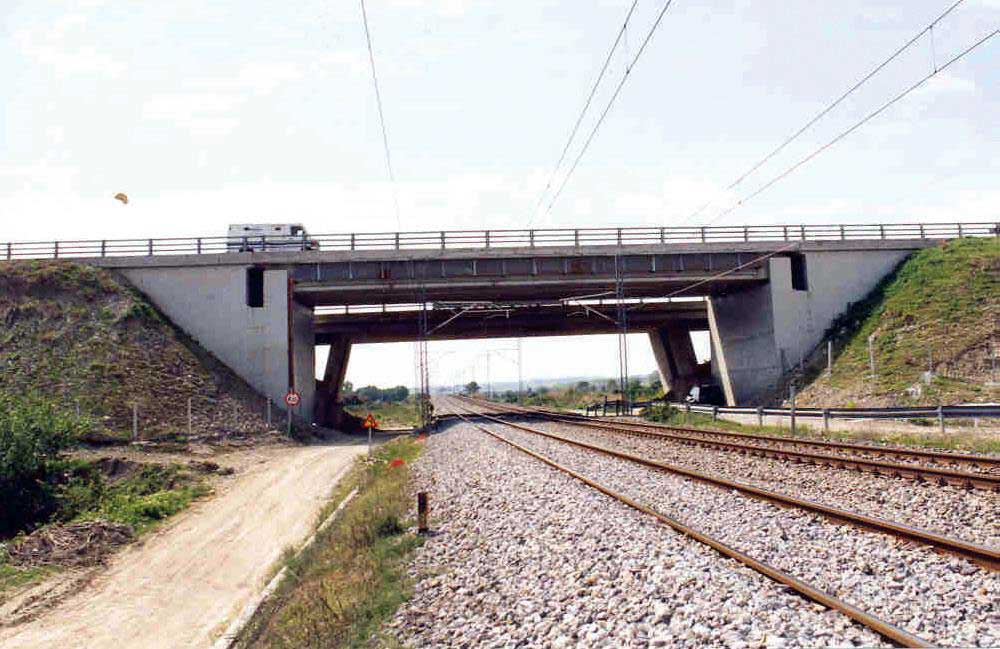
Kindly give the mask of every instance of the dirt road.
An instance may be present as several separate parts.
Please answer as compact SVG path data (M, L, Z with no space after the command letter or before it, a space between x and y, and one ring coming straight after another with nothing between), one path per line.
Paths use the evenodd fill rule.
M109 568L88 587L76 593L36 620L0 630L0 645L6 649L46 647L114 648L133 647L208 647L225 629L227 624L263 586L269 569L286 546L300 544L312 529L318 512L338 479L364 446L333 445L261 449L247 468L213 498L197 504L149 538L117 556Z

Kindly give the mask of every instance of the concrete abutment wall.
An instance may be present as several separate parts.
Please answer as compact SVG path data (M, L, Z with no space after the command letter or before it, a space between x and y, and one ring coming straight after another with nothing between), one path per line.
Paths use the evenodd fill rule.
M712 343L713 371L720 381L729 405L756 405L779 396L776 392L785 374L799 364L822 340L825 332L835 319L853 303L863 299L908 256L910 251L889 249L874 251L820 251L803 253L806 290L793 289L792 262L788 257L774 257L769 260L769 283L709 298L708 311Z
M296 417L312 422L316 388L314 336L312 330L313 309L292 302L289 319L288 271L281 269L264 271L264 302L262 307L249 307L247 301L247 266L127 268L120 271L135 287L143 293L173 322L262 394L271 399L278 408L284 408L284 397L290 386L289 361L292 357L292 382L303 399L293 413ZM292 354L288 352L291 340Z

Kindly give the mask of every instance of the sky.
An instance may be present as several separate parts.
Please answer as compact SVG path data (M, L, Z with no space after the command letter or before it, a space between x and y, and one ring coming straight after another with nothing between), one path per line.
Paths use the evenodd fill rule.
M368 0L367 5L400 206L397 217L386 167L359 2L176 1L168 3L90 0L40 2L4 0L0 10L0 241L222 235L230 222L302 222L313 233L539 226L973 221L996 220L1000 207L1000 39L994 38L779 183L728 215L721 212L1000 25L1000 0L967 0L909 50L732 192L722 189L949 6L952 1L677 0L671 5L581 162L551 209L536 209L564 143L627 11L630 0L556 1ZM525 339L523 376L616 375L615 338ZM412 348L407 344L355 348L347 377L356 384L412 383ZM641 0L580 132L586 136L649 29L664 0ZM515 341L432 343L435 383L465 376L485 380L485 350L514 348ZM630 345L632 368L646 374L655 368L646 342L637 336ZM516 367L496 353L495 380L516 380ZM112 199L118 191L129 194L127 207Z

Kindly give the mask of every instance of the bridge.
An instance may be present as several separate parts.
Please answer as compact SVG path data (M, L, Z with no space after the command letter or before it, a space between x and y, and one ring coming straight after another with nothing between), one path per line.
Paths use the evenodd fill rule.
M850 303L862 299L911 252L957 237L1000 236L1000 223L913 224L602 228L315 234L293 249L241 252L241 242L227 237L0 243L0 259L69 259L119 271L152 300L170 319L260 391L278 402L290 387L302 394L301 419L332 423L352 344L376 342L617 333L624 319L630 332L647 332L665 388L680 394L700 378L689 333L708 330L712 343L711 375L720 383L730 405L756 403L772 394L786 374L820 342L826 328ZM323 380L314 380L315 345L332 346Z

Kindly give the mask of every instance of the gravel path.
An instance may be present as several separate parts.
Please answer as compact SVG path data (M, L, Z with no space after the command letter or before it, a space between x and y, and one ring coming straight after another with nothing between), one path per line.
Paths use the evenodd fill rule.
M880 638L842 615L815 604L608 497L463 423L430 438L425 454L412 466L416 489L429 490L434 534L416 553L410 572L415 581L414 597L401 607L386 629L407 646L530 647L587 647L708 646L749 647L886 645Z
M673 441L646 438L559 423L531 422L529 426L582 441L716 475L737 481L869 515L901 522L990 547L1000 547L1000 494L985 490L935 485L903 478L895 478L824 466L797 464L788 461L697 447Z
M747 498L741 495L500 425L491 423L490 428L515 441L631 497L721 539L759 559L778 567L867 611L937 643L950 646L997 646L1000 642L1000 578L964 560L948 556L891 537L829 522L820 516Z

